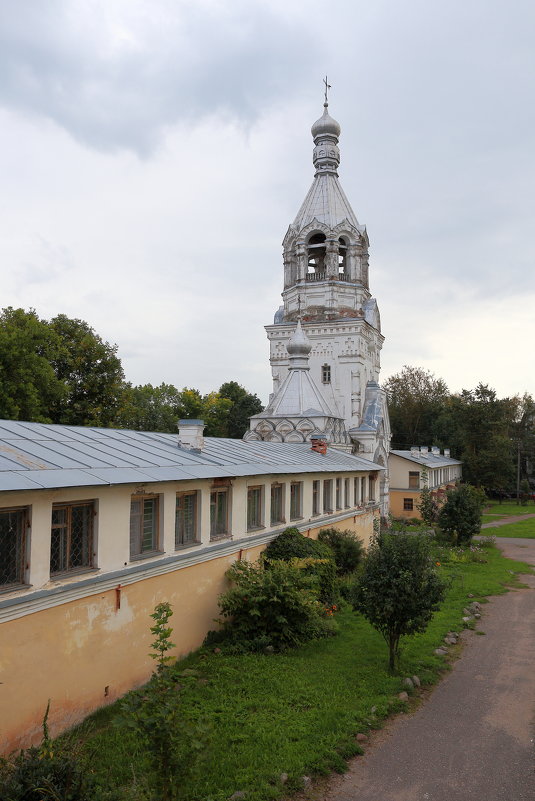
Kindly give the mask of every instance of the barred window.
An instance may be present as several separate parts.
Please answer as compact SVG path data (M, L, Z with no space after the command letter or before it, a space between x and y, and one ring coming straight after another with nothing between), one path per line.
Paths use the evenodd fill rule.
M262 516L262 486L256 486L254 487L249 487L247 494L247 529L250 530L262 527L263 523Z
M229 490L226 488L211 490L210 499L210 539L216 539L229 535Z
M290 489L290 519L295 520L302 517L302 482L292 482Z
M332 512L332 481L333 480L329 479L324 480L323 499L323 511L328 513Z
M321 377L322 383L327 384L331 383L331 367L327 364L323 364L321 370Z
M284 488L283 484L275 483L271 485L271 505L270 520L272 526L285 522L284 519Z
M26 552L26 534L28 519L28 508L0 509L0 587L24 583Z
M320 502L321 498L320 497L321 489L319 480L313 480L312 497L312 515L319 515L321 507Z
M177 493L176 502L175 525L175 547L177 548L181 546L198 542L198 492L196 491Z
M133 496L131 500L130 533L130 558L157 551L159 546L159 496Z
M93 533L94 501L63 504L54 504L52 510L51 541L50 573L53 574L91 567L93 563Z
M403 507L404 511L413 511L413 499L411 498L404 498L403 501Z

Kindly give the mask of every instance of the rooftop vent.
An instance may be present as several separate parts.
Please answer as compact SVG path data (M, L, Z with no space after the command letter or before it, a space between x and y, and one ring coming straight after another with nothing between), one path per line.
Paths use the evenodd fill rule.
M182 449L201 451L204 446L204 439L203 435L205 424L203 420L195 419L184 419L178 421L178 427L179 431L178 440L178 444Z

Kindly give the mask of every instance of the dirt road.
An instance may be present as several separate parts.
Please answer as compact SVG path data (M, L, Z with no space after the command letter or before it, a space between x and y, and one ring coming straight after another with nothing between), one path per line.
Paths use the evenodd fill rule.
M515 590L491 599L483 608L483 616L477 625L485 637L468 630L462 635L465 645L462 656L426 702L414 714L401 716L372 738L365 755L353 760L348 774L332 779L322 796L325 801L535 801L535 576L525 576L525 582L531 588ZM507 556L535 564L535 539L498 539L497 544Z

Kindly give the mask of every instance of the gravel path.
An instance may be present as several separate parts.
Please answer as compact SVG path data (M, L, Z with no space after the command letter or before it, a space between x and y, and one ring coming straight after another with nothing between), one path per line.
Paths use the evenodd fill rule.
M522 577L529 588L514 590L491 599L482 609L482 618L476 627L487 636L478 636L474 631L465 631L462 636L465 644L461 658L455 663L452 670L413 714L401 715L372 737L364 756L353 759L348 773L329 781L322 792L323 801L535 801L535 575ZM535 540L509 538L496 541L505 555L535 565Z

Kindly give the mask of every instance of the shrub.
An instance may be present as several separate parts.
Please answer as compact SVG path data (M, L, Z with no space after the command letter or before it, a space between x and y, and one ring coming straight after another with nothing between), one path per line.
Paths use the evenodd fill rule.
M438 515L438 523L442 531L449 537L450 541L456 544L468 543L481 529L481 520L482 510L486 497L482 490L465 483L454 489L447 491L446 500Z
M309 574L296 563L279 560L272 562L266 570L261 562L252 564L245 561L237 561L227 572L227 576L235 585L218 599L226 631L230 639L240 642L244 647L247 642L252 650L270 645L279 650L299 645L311 639L327 635L336 631L336 625L325 617L324 609L318 598L318 577Z
M445 596L446 584L438 575L431 557L429 542L422 536L406 534L383 534L375 538L368 550L363 569L353 595L353 605L383 636L389 647L389 667L392 672L399 657L399 643L402 636L424 631Z
M302 559L302 558L329 559L333 560L333 553L328 544L303 536L296 527L290 527L286 529L267 546L263 554L265 561L270 562L277 560L289 561L295 558Z
M318 537L318 542L325 543L332 549L338 575L346 575L355 571L362 560L364 553L364 547L362 542L351 530L345 530L341 531L334 528L329 528L320 530Z

